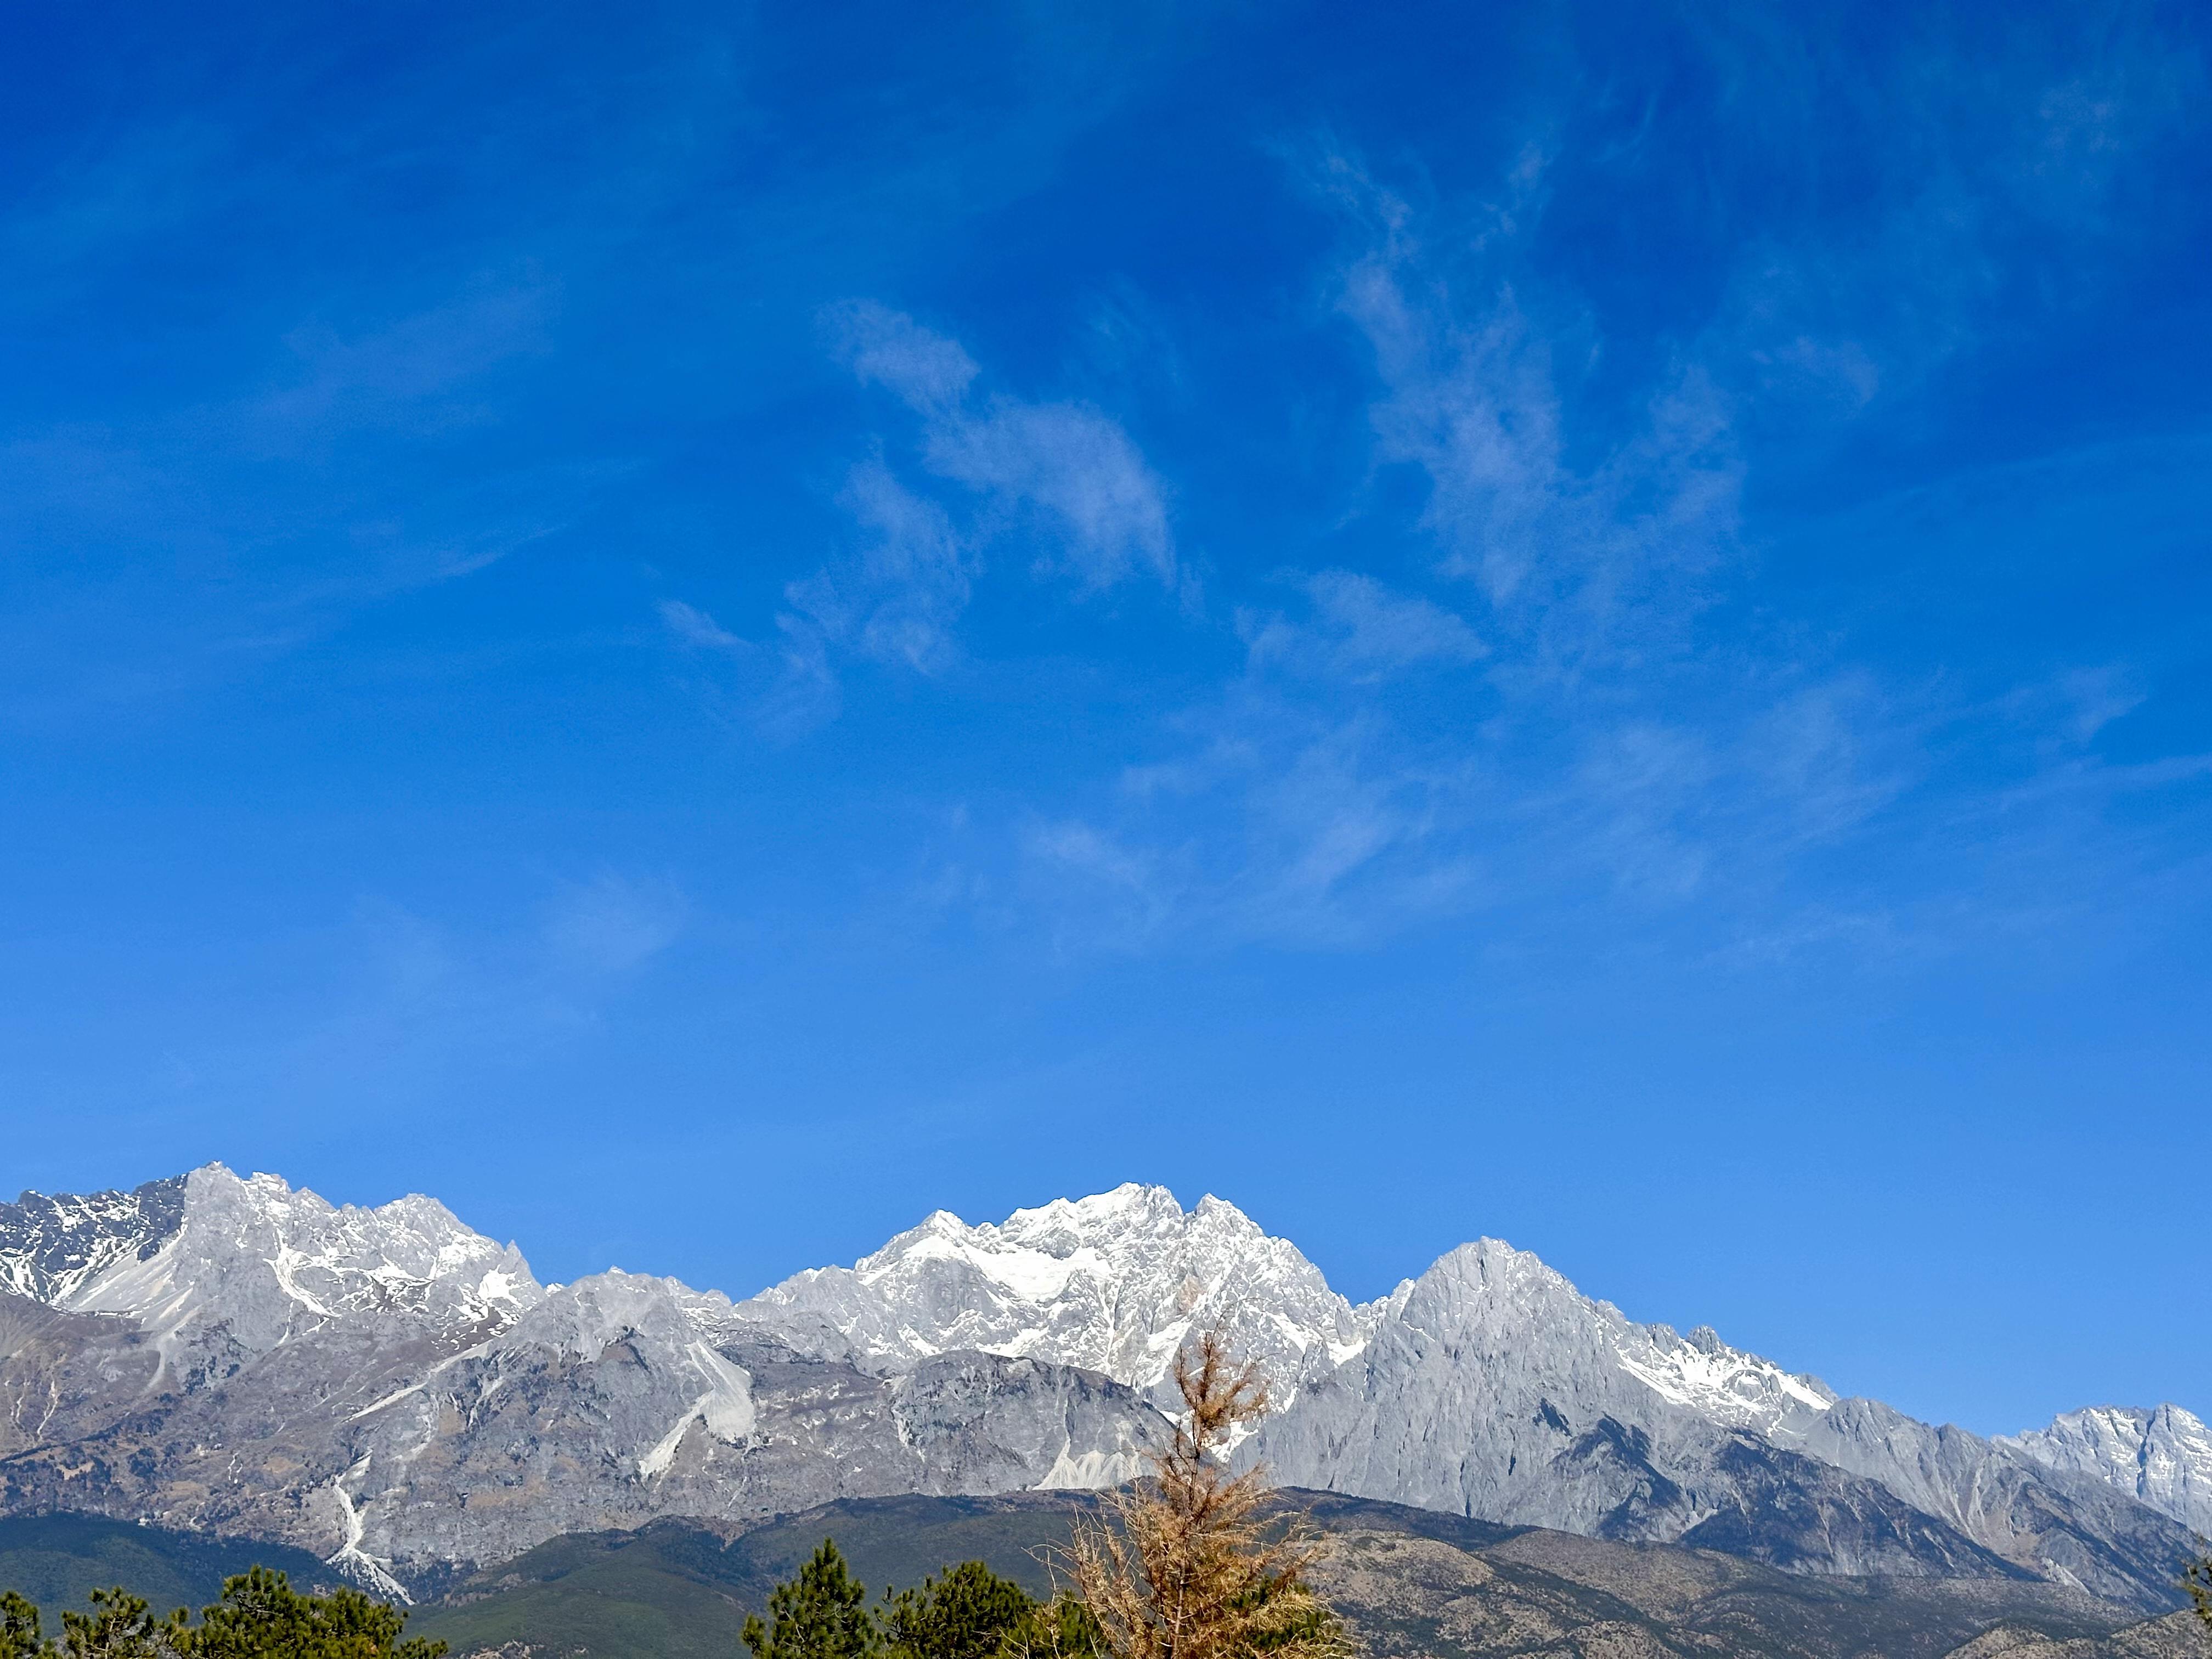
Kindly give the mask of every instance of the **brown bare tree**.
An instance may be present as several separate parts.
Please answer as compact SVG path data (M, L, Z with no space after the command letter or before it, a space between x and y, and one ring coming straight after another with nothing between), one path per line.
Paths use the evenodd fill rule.
M1238 1427L1256 1423L1268 1410L1267 1388L1254 1365L1235 1364L1218 1330L1206 1334L1178 1356L1175 1376L1186 1410L1169 1449L1152 1456L1152 1479L1105 1498L1103 1516L1079 1523L1066 1559L1076 1598L1089 1613L1087 1640L1106 1659L1340 1659L1347 1646L1333 1612L1304 1581L1321 1553L1320 1540L1292 1516L1266 1512L1270 1485L1263 1466L1231 1474L1228 1455Z

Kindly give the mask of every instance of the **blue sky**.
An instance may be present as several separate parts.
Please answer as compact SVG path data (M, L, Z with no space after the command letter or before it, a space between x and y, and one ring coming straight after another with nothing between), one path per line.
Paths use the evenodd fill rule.
M1364 1298L1478 1233L1527 1246L1635 1316L1695 1324L1923 1415L2003 1431L2094 1401L2212 1406L2202 1148L2212 1023L2212 171L2204 15L2187 7L769 7L387 4L337 10L19 7L0 117L0 1184L82 1191L221 1159L362 1202L427 1189L560 1279L616 1262L738 1291L867 1249L938 1206L975 1218L1133 1178L1233 1199Z

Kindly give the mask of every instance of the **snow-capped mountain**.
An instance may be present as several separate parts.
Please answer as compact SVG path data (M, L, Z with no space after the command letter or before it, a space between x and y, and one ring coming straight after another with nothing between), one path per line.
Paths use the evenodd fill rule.
M471 1231L435 1201L416 1195L372 1209L333 1206L269 1175L242 1178L215 1165L125 1194L24 1200L0 1209L0 1280L29 1292L0 1293L0 1510L69 1508L255 1534L312 1548L386 1595L453 1564L503 1559L563 1531L634 1526L667 1514L744 1524L833 1498L1112 1485L1135 1476L1165 1421L1131 1390L1073 1367L963 1352L923 1358L891 1374L800 1353L718 1293L615 1271L546 1291L516 1252Z
M0 1209L0 1285L70 1313L121 1315L155 1337L166 1354L220 1346L234 1354L263 1352L303 1329L384 1319L442 1340L474 1340L506 1328L544 1294L518 1251L475 1234L436 1200L414 1194L377 1208L337 1207L266 1174L242 1179L217 1164L126 1193L53 1200L33 1193Z
M1194 1332L1218 1323L1268 1376L1275 1412L1240 1455L1268 1459L1286 1482L1614 1538L1684 1541L1808 1571L2047 1580L2139 1609L2166 1606L2203 1492L2204 1427L2185 1413L2081 1414L2009 1444L1920 1423L1696 1332L1636 1323L1528 1255L1492 1239L1461 1247L1379 1302L1355 1308L1296 1249L1211 1196L1186 1212L1165 1189L1133 1185L973 1226L940 1212L851 1267L814 1269L742 1303L666 1279L611 1272L548 1290L522 1260L422 1196L365 1210L213 1166L133 1191L0 1205L0 1512L72 1508L305 1544L390 1594L460 1565L504 1559L554 1534L682 1515L739 1527L836 1498L1109 1486L1133 1477L1166 1431L1173 1356Z
M1744 1430L1781 1444L1798 1437L1837 1398L1824 1384L1729 1347L1706 1329L1685 1338L1667 1327L1634 1324L1612 1305L1587 1297L1534 1255L1488 1238L1453 1250L1393 1297L1364 1352L1262 1431L1258 1448L1286 1481L1404 1501L1469 1515L1592 1533L1624 1523L1620 1510L1639 1477L1602 1459L1571 1471L1560 1455L1597 1425L1607 1422L1668 1438L1686 1428Z
M1128 1183L1105 1194L1016 1212L1002 1224L971 1225L941 1210L851 1267L809 1269L744 1304L739 1310L781 1331L801 1350L849 1357L866 1367L897 1369L936 1354L963 1350L1030 1358L1096 1370L1179 1409L1171 1376L1174 1358L1194 1332L1220 1323L1239 1353L1260 1363L1277 1410L1289 1407L1304 1384L1334 1370L1361 1350L1382 1305L1355 1310L1291 1243L1268 1236L1235 1206L1209 1195L1187 1212L1166 1188Z
M133 1261L149 1260L180 1229L187 1176L151 1182L131 1192L53 1197L27 1192L15 1206L0 1206L0 1289L55 1306L65 1306L82 1286Z
M2212 1429L2191 1413L2168 1402L2150 1409L2100 1406L2059 1415L2048 1427L2000 1439L2048 1468L2087 1474L2106 1482L2202 1534L2212 1534Z
M1455 1249L1392 1298L1364 1350L1263 1429L1254 1449L1285 1482L1603 1537L1685 1542L1798 1566L1817 1559L1833 1571L1941 1576L2027 1574L2142 1607L2160 1606L2187 1540L2171 1522L2097 1482L2057 1474L1980 1437L1919 1423L1875 1401L1840 1399L1825 1384L1725 1345L1707 1328L1683 1337L1664 1325L1637 1325L1610 1304L1588 1297L1532 1255L1487 1239Z

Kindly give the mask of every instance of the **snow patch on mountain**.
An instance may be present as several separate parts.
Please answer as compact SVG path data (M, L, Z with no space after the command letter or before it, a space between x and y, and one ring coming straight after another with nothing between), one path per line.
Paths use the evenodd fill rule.
M1066 1440L1052 1467L1033 1488L1041 1491L1103 1491L1137 1479L1147 1472L1146 1454L1125 1442L1111 1451L1092 1447L1077 1454L1071 1439Z
M694 1341L686 1349L686 1358L708 1382L708 1389L638 1462L639 1474L648 1480L665 1473L693 1424L702 1424L715 1438L730 1444L738 1443L754 1431L756 1419L749 1373L703 1341Z
M345 1483L360 1480L367 1474L373 1456L365 1453L349 1469L331 1480L329 1489L339 1510L343 1541L325 1562L353 1578L374 1593L410 1607L414 1599L390 1570L390 1561L369 1554L362 1547L365 1529L365 1521Z
M1816 1378L1792 1375L1770 1361L1725 1345L1710 1327L1699 1327L1684 1339L1666 1325L1638 1325L1624 1321L1613 1345L1621 1369L1668 1401L1714 1422L1784 1437L1801 1431L1802 1413L1828 1411L1838 1396Z

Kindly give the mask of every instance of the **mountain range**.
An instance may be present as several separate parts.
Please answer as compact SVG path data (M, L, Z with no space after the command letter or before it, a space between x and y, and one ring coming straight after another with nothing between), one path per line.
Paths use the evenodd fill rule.
M1923 1423L1694 1332L1634 1322L1527 1254L1488 1238L1460 1247L1376 1303L1351 1304L1297 1249L1212 1196L1186 1212L1164 1188L1132 1185L974 1227L940 1212L852 1266L812 1269L740 1303L669 1279L614 1272L542 1285L518 1250L479 1236L430 1198L337 1208L275 1177L210 1166L124 1193L22 1199L0 1209L0 1514L76 1512L307 1549L387 1595L419 1596L560 1537L680 1518L737 1529L832 1501L1098 1488L1131 1479L1170 1425L1173 1356L1194 1332L1218 1324L1267 1376L1273 1412L1237 1455L1267 1461L1285 1484L1520 1528L1723 1553L1790 1574L2049 1585L2142 1614L2171 1608L2194 1529L2212 1530L2212 1431L2180 1407L2091 1408L2002 1439Z

